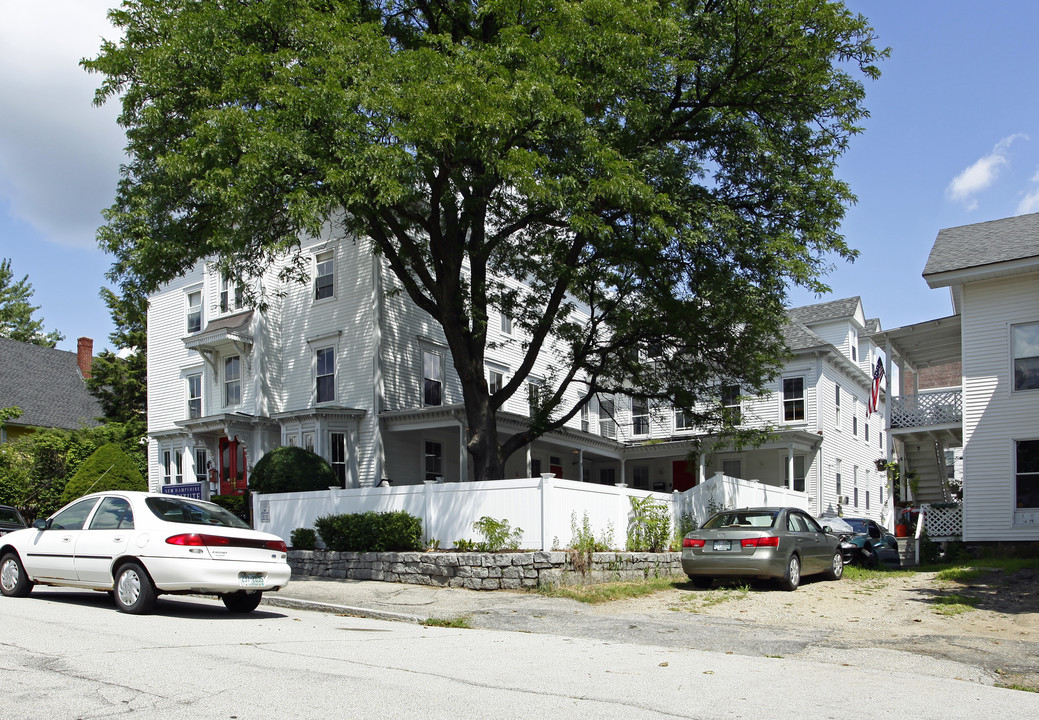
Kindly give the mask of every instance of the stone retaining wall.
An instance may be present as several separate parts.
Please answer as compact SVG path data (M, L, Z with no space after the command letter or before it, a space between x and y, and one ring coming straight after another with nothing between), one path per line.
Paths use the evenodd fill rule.
M562 551L496 553L408 552L371 553L290 550L287 557L293 574L321 578L370 580L485 590L532 588L541 586L586 584L622 580L641 580L654 577L681 576L680 553L593 553L589 564L586 555Z

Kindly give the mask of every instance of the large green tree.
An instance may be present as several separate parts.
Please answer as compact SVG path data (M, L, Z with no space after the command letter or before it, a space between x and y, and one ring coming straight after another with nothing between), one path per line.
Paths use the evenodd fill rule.
M102 422L121 424L129 437L141 438L146 433L147 392L147 327L147 296L128 286L123 288L123 295L118 295L108 288L101 288L100 295L109 309L115 328L108 339L119 352L106 350L93 359L91 377L86 380L88 390L100 401L104 415Z
M837 229L852 193L833 171L865 112L862 78L876 78L880 51L867 20L827 0L128 0L110 16L125 35L82 64L105 76L96 101L119 100L131 155L99 240L116 258L113 271L131 284L150 290L207 257L243 281L266 270L274 258L292 257L289 274L306 272L298 240L331 224L346 237L370 237L410 299L442 326L461 383L476 478L501 478L505 457L574 416L596 394L620 392L687 408L690 422L723 427L717 386L732 381L755 393L773 376L784 353L780 333L787 288L793 282L819 290L830 257L854 258ZM491 394L485 378L488 323L501 311L522 328L524 358L504 387ZM553 368L527 430L499 441L495 412L524 386L538 354L552 349ZM523 290L505 284L507 277L524 278Z
M10 259L0 260L0 337L31 343L51 348L64 339L64 335L55 330L48 332L43 331L43 319L34 319L33 315L40 307L30 304L34 291L27 275L16 281L11 265Z

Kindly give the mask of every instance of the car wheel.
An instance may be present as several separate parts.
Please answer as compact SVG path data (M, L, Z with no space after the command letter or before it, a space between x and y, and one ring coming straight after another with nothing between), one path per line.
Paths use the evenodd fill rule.
M828 580L832 580L834 581L842 579L844 568L844 563L842 555L838 550L834 555L832 559L830 568L825 575Z
M260 603L262 598L262 592L255 592L249 593L242 591L226 594L221 596L222 601L228 610L234 613L249 613L256 609Z
M157 598L157 591L146 571L138 564L134 562L128 562L120 567L116 575L114 593L113 597L118 610L130 614L148 614L153 608Z
M15 597L24 597L28 596L33 586L26 573L17 555L9 551L0 562L0 590L4 596Z
M791 591L796 590L799 585L801 572L801 564L798 555L793 555L788 559L785 575L780 581L780 585L784 590Z
M697 575L688 575L690 582L695 588L702 589L709 589L713 584L714 578L709 576Z

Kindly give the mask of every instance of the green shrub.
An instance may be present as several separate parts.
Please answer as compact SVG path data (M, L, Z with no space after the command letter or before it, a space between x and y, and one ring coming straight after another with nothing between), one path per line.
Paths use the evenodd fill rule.
M388 512L369 512L357 514L331 515L318 518L315 522L316 531L328 549L336 551L371 552L422 550L422 528L420 519L403 511Z
M80 464L76 472L66 485L61 497L62 505L89 493L111 490L139 490L144 491L148 490L147 482L138 469L136 463L115 443L107 443L98 448L85 460Z
M259 493L299 492L321 490L339 484L338 478L327 461L315 453L300 447L283 446L266 453L255 465L249 483L251 489Z
M316 546L317 535L315 530L311 528L304 528L300 527L292 531L290 537L290 544L292 549L297 550L314 550Z
M215 495L210 498L210 501L222 507L248 523L250 522L248 496L244 495Z
M481 552L496 552L503 549L518 550L523 532L521 528L512 529L508 520L497 520L488 516L483 516L477 521L473 522L473 528L483 536L484 540L476 543L477 550Z
M630 497L631 509L627 537L627 550L634 552L664 552L669 549L673 538L670 507L665 503L656 501L652 496L642 498Z

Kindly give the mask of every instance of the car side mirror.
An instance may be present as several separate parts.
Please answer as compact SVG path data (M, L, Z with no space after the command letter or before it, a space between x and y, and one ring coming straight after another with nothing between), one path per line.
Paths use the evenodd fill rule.
M45 519L38 519L32 523L32 528L39 530L45 530L49 529L49 520Z
M833 532L831 527L829 526L823 526L823 531L826 533L832 533Z

